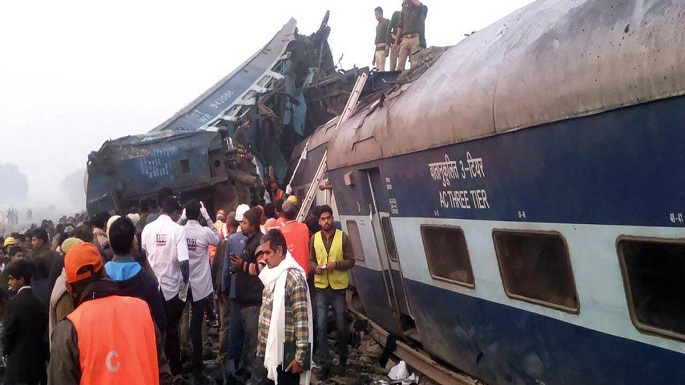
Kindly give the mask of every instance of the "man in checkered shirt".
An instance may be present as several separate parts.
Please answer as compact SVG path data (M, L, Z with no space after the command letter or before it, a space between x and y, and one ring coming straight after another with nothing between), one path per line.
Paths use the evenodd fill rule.
M268 372L268 379L277 380L277 384L309 384L310 374L308 370L310 364L311 354L307 354L311 347L313 332L312 316L310 298L304 270L287 251L285 238L279 229L270 229L261 241L261 247L268 265L259 275L264 285L258 330L258 342L257 355L264 358L264 364ZM284 361L284 346L286 342L295 345L294 359Z

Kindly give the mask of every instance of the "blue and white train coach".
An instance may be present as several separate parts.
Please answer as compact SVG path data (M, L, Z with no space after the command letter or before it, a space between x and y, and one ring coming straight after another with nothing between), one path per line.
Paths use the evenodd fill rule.
M421 77L390 92L385 99L361 109L334 133L328 145L328 167L340 220L353 241L358 264L352 275L367 315L390 331L418 340L433 356L490 384L685 384L685 86L685 0L540 0L514 13L461 42L446 53Z

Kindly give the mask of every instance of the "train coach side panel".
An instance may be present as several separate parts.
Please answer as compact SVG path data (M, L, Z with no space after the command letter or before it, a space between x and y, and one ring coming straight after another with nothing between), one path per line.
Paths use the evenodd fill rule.
M389 208L412 309L426 349L451 364L490 383L640 384L685 382L685 346L682 342L640 333L631 323L614 244L621 231L635 231L637 236L663 236L682 239L685 235L685 172L685 97L677 97L532 128L329 171L342 217L368 215L361 170L378 167L386 185ZM506 297L499 275L491 231L507 224L522 229L566 228L568 241L579 298L579 315L513 300ZM418 224L437 221L457 222L474 227L467 231L467 239L477 238L481 242L469 244L475 278L475 289L447 288L450 284L430 280ZM344 175L355 177L355 186L345 186ZM402 226L405 221L417 221L415 226ZM591 244L601 239L602 246Z

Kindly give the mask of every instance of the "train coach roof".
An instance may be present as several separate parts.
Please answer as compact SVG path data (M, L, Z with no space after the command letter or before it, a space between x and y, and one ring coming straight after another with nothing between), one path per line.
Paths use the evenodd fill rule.
M539 0L513 13L462 41L443 55L433 67L415 81L393 92L381 107L369 107L358 112L340 127L331 140L328 163L330 169L473 139L561 120L588 115L635 104L685 94L685 2L679 0Z

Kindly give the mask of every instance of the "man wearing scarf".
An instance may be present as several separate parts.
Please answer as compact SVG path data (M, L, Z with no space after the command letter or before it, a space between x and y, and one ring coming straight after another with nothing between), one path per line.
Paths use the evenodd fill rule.
M258 330L258 342L257 355L264 358L264 364L268 373L268 378L282 385L302 385L310 383L311 352L313 329L311 305L305 271L287 251L285 238L279 229L271 229L262 237L261 246L268 264L258 276L264 285Z

